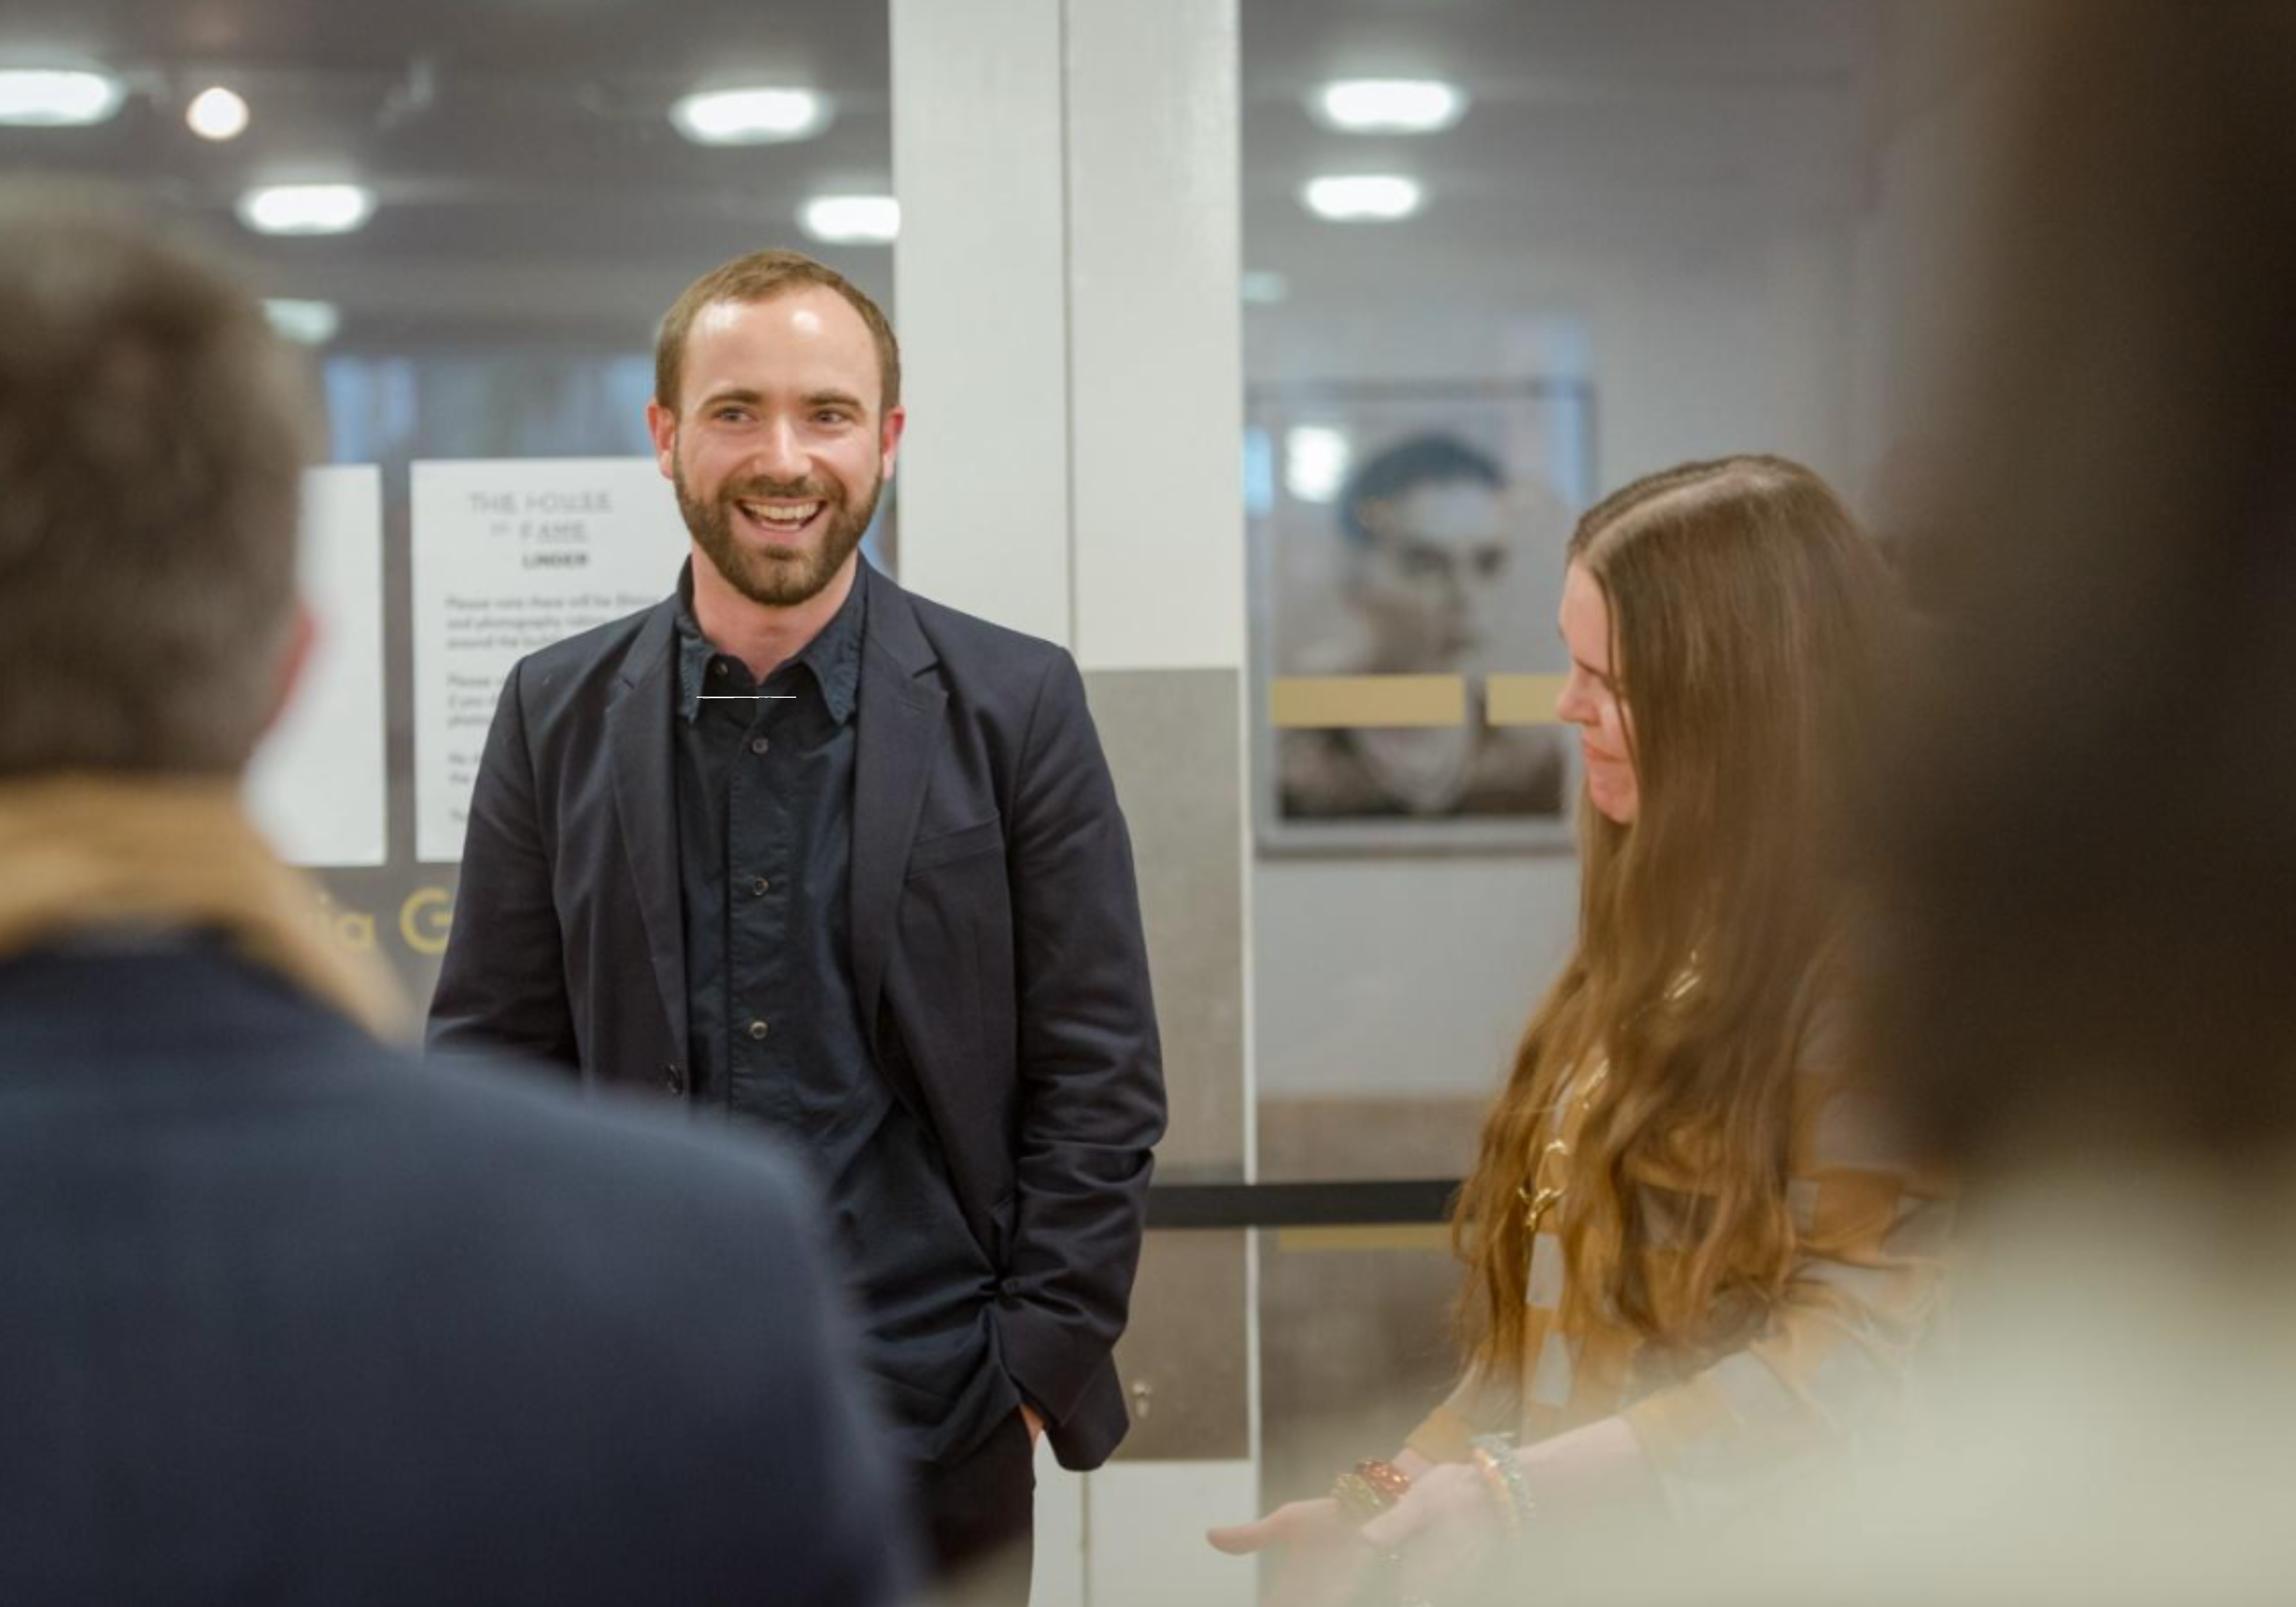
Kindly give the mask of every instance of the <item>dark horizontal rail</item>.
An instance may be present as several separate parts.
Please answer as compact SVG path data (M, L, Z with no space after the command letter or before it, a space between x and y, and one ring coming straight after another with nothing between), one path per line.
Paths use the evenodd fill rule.
M1437 1178L1372 1182L1301 1182L1259 1184L1176 1184L1151 1187L1147 1226L1160 1230L1439 1224L1447 1220L1450 1201L1460 1185L1457 1179Z

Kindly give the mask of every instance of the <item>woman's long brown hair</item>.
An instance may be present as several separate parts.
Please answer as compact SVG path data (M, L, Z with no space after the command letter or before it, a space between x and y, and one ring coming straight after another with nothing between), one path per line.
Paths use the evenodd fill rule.
M1628 485L1584 516L1568 549L1605 595L1639 794L1636 820L1621 828L1581 801L1582 887L1578 944L1529 1022L1454 1215L1454 1243L1472 1269L1459 1309L1472 1361L1488 1375L1519 1384L1530 1244L1523 1203L1557 1099L1572 1072L1611 1066L1579 1135L1560 1218L1572 1309L1582 1317L1607 1308L1663 1345L1693 1345L1726 1289L1772 1300L1786 1281L1794 1248L1786 1196L1792 1075L1810 1011L1831 989L1823 974L1840 921L1836 832L1898 629L1896 595L1881 553L1818 476L1781 458L1747 456L1679 467ZM1632 1182L1639 1175L1684 1179L1702 1201L1666 1276L1649 1276L1654 1234Z

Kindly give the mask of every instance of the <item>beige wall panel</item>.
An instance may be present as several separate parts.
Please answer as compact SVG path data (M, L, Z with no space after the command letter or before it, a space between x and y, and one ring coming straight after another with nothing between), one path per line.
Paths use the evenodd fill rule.
M1171 1129L1159 1153L1159 1182L1241 1179L1245 1152L1242 809L1239 675L1227 670L1088 671L1087 691L1133 838L1172 1111Z
M1132 1301L1130 1325L1116 1349L1117 1370L1134 1418L1131 1432L1117 1454L1118 1462L1227 1460L1249 1457L1252 1447L1246 1312L1249 1290L1246 1235L1242 1230L1181 1230L1150 1234Z

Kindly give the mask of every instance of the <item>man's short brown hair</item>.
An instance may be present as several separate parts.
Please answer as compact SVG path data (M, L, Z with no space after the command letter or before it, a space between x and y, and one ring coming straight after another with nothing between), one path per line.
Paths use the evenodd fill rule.
M684 291L663 319L657 340L655 400L675 415L679 410L684 363L691 326L703 307L721 302L745 304L765 301L809 285L832 290L851 305L868 328L876 347L881 370L881 418L900 404L900 365L898 341L888 319L872 299L832 268L798 252L775 250L753 252L724 264L698 278Z
M85 770L233 775L247 762L270 714L294 617L296 526L315 406L303 373L259 308L218 266L152 233L126 210L41 188L8 187L0 193L0 775Z

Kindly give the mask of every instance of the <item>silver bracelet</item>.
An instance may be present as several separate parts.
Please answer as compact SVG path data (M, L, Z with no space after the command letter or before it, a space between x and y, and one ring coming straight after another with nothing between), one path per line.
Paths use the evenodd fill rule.
M1487 1476L1494 1478L1506 1505L1506 1526L1510 1533L1519 1533L1530 1523L1537 1508L1508 1434L1487 1434L1475 1436L1469 1442Z

